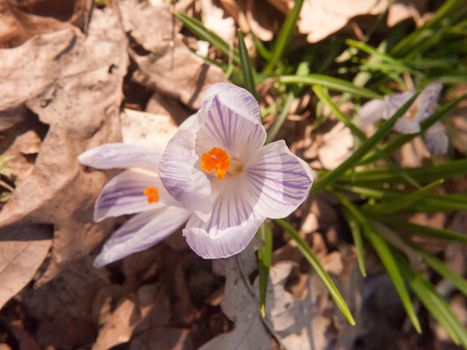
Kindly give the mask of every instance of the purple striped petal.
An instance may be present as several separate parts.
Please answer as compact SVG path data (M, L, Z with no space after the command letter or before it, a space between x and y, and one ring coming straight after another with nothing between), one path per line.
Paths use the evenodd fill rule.
M425 134L425 139L426 145L431 154L438 155L444 155L447 153L449 145L449 141L443 126L440 122L436 123L427 130Z
M184 233L191 248L199 255L205 258L223 258L231 256L239 252L245 248L254 236L259 226L265 219L255 214L253 209L258 199L252 192L246 190L248 179L245 173L232 177L225 177L222 181L216 182L215 190L218 195L214 203L211 217L206 221L200 219L195 215L190 218Z
M129 220L106 241L100 253L94 261L94 266L98 268L137 252L150 248L164 239L174 232L188 219L191 214L183 208L161 205L157 208L137 215Z
M360 126L363 130L370 124L374 123L380 120L384 117L386 109L386 102L383 100L371 100L363 105L360 109L359 118Z
M201 114L206 115L207 111L211 109L211 104L216 96L221 102L235 113L255 123L261 124L260 111L259 106L254 96L244 89L230 83L218 83L211 86L206 92L202 101L202 105Z
M262 124L254 122L237 113L223 102L217 95L212 100L210 108L206 111L207 115L196 136L196 153L200 155L215 147L219 147L227 151L231 157L241 161L246 162L251 154L265 143L266 133Z
M169 142L163 154L159 167L161 180L168 193L177 201L186 208L204 215L208 215L212 209L211 186L210 182L205 173L195 167L198 157L194 150L195 140L197 128L196 123L196 119L192 119L191 124L179 129L172 139Z
M81 164L99 169L125 168L134 167L140 167L154 170L157 169L161 156L161 152L145 147L120 143L109 143L88 150L81 154L78 158Z
M156 175L148 174L134 170L128 170L111 179L104 187L96 201L94 211L94 222L100 222L106 218L129 214L137 213L153 209L160 204L164 197L164 190L162 184ZM148 203L147 198L144 194L144 190L149 186L152 186L159 190L160 201L152 204Z
M255 153L247 167L246 171L249 181L248 185L244 187L252 192L252 196L259 198L253 210L261 217L276 218L286 217L292 212L307 198L313 180L313 176L310 168L305 162L290 152L283 139L266 145Z
M194 216L189 220L186 227L183 232L188 244L194 252L205 259L209 259L228 258L244 250L254 237L264 219L253 215L248 220L237 226L233 226L223 229L215 230L215 235L213 230L209 231L203 228L203 223L198 217Z

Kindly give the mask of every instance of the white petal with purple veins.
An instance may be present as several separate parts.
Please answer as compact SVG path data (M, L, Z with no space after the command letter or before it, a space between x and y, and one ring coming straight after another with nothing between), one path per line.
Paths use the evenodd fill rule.
M78 158L81 164L99 169L125 168L134 167L139 167L156 170L161 157L161 152L156 151L142 146L138 146L120 143L109 143L88 150L81 154Z
M443 126L440 122L436 123L427 130L425 134L425 139L426 145L431 154L438 155L443 155L447 153L449 145L449 141Z
M283 139L266 145L256 152L247 166L246 172L249 180L248 189L253 192L253 196L257 196L258 200L254 208L255 212L262 217L275 218L279 218L286 217L298 207L307 197L313 181L313 175L308 165L302 160L290 152Z
M198 254L205 258L224 258L235 254L244 249L252 239L259 226L265 219L254 213L253 209L259 199L253 192L247 189L248 179L245 173L231 177L227 177L215 183L215 190L217 197L213 205L212 215L208 221L202 221L194 214L190 219L184 233L191 248Z
M96 258L93 265L98 268L137 252L150 248L167 237L179 228L189 218L190 213L184 209L179 207L170 207L162 205L157 208L137 215L129 220L106 241L100 253Z
M160 175L162 183L170 195L183 206L190 210L198 212L207 215L210 211L212 206L211 189L211 184L205 173L195 167L195 165L198 161L198 157L195 152L194 147L197 127L180 129L169 142L165 150L160 163Z
M164 190L160 181L155 174L148 174L134 170L128 170L111 179L104 187L96 201L94 209L94 221L99 222L109 217L113 217L121 215L137 213L152 209L161 204L159 202L150 204L144 194L145 189L149 186L155 187L159 192L160 199L164 198Z
M194 252L205 259L210 259L227 258L240 252L246 248L249 243L254 237L264 219L254 215L239 225L225 228L221 230L217 230L216 235L204 228L201 220L194 216L189 220L186 227L183 231L189 245Z
M202 101L202 107L200 111L204 118L206 114L205 111L209 110L215 96L220 100L222 104L226 106L239 115L256 123L261 123L260 112L259 106L254 96L246 90L244 89L229 83L218 83L211 86L206 92Z
M200 128L196 137L196 153L200 155L215 147L219 147L227 151L231 157L244 162L251 156L252 152L260 147L264 144L266 137L266 133L264 127L260 124L252 121L239 114L223 103L223 101L217 96L213 98L212 103L207 111L207 116Z

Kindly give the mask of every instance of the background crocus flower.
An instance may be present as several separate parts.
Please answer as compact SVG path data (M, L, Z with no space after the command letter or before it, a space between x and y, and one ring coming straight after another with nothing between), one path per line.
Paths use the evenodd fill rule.
M187 120L169 142L160 162L160 177L165 188L171 196L183 206L193 212L183 232L191 248L199 255L205 258L223 258L231 256L243 250L251 240L265 218L280 218L289 215L306 199L313 180L311 171L307 164L290 152L283 140L264 145L266 138L266 131L261 123L259 107L254 97L244 89L228 83L221 83L212 86L206 93L202 102L202 106L198 113Z
M137 214L120 227L106 242L94 262L94 267L100 267L139 251L144 250L156 244L171 234L185 223L191 213L178 205L164 189L157 173L161 153L150 148L119 143L112 143L90 149L79 156L79 160L82 164L100 169L125 168L130 168L110 180L104 187L95 204L94 213L94 221L99 222L106 218L129 214Z
M432 83L422 91L406 114L397 121L394 127L395 130L403 134L410 134L417 133L421 131L420 123L432 115L437 105L438 99L443 86L439 83ZM363 129L369 124L382 119L388 119L408 100L413 96L414 91L408 91L387 96L382 100L372 100L363 105L360 111L360 124ZM425 135L425 139L428 150L433 154L445 154L448 149L448 139L442 124L438 122L426 131Z
M308 165L289 151L284 140L265 145L266 133L259 116L259 107L254 97L245 90L230 84L223 83L212 86L205 95L200 111L184 122L168 144L163 154L148 148L117 143L103 145L89 150L78 157L82 164L100 169L131 168L116 176L107 183L96 201L93 219L98 222L106 218L127 214L137 214L111 236L94 262L97 268L131 254L151 247L170 235L188 220L186 227L183 231L189 245L200 256L206 258L225 258L240 252L247 246L265 218L278 218L287 216L299 206L306 198L312 183L312 174Z

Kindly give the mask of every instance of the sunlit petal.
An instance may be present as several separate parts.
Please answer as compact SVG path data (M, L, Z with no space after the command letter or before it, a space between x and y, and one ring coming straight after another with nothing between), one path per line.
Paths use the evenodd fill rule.
M165 150L160 163L160 175L162 183L170 195L183 206L190 210L206 214L210 212L212 204L211 191L211 185L205 173L195 167L198 159L194 149L196 133L196 127L190 128L186 127L179 130L169 142Z
M266 137L266 133L264 127L259 123L254 122L250 119L245 118L223 103L223 101L216 95L212 100L210 107L207 111L207 116L204 122L199 129L196 139L196 153L200 155L215 147L219 147L227 151L229 155L238 160L247 161L252 152L260 147L264 144Z
M99 222L109 217L115 217L120 215L137 213L153 209L161 203L149 203L147 198L144 194L145 189L149 187L153 187L160 191L160 196L164 197L164 190L160 181L155 174L148 174L138 171L132 170L128 170L111 179L105 186L96 201L94 211L94 221ZM166 202L168 197L166 194L164 200L160 200Z
M78 158L81 164L99 169L125 168L134 167L138 167L156 170L161 157L161 153L152 149L141 146L132 145L120 143L109 143L88 150L81 154Z
M254 197L258 198L254 211L263 218L279 218L286 217L298 207L307 197L313 181L313 175L308 165L299 158L290 152L283 140L268 144L255 153L247 167L246 171L249 182L247 187Z
M205 115L205 111L210 110L214 97L217 97L220 101L222 105L226 106L235 113L255 123L261 123L259 106L254 96L244 89L229 83L218 83L211 86L206 92L203 98L201 113Z
M100 253L96 258L93 265L98 268L137 252L150 248L164 239L177 230L189 217L190 213L183 208L161 205L157 208L137 215L129 220L106 241Z
M226 258L234 255L240 252L246 248L250 241L254 238L255 234L264 220L252 214L249 219L236 226L227 227L223 229L213 229L209 230L201 220L194 216L189 221L183 233L186 238L189 245L194 252L205 259L211 259Z

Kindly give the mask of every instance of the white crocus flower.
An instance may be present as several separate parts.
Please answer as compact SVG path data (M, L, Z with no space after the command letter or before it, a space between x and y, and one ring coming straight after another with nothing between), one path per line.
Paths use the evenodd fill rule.
M421 131L421 123L433 114L436 108L442 87L441 83L433 83L423 90L403 117L399 118L393 128L398 132L404 134L413 134ZM412 90L387 96L381 100L372 100L363 105L360 111L360 124L363 129L368 125L382 119L388 119L406 102L415 94ZM425 139L428 150L433 154L445 154L448 149L448 139L442 124L439 121L426 131L425 135Z
M154 245L175 231L188 220L186 227L183 232L191 248L203 258L224 258L239 253L247 246L265 218L280 218L289 215L306 199L312 183L312 174L308 165L289 151L284 140L265 145L266 133L261 123L258 104L252 95L243 89L227 83L215 84L206 92L200 110L181 125L178 131L169 142L163 154L147 148L122 144L108 144L87 151L78 158L82 164L102 169L119 168L131 168L112 179L104 188L95 205L94 220L100 221L108 217L130 214L137 214L111 236L96 259L95 266L99 267Z

